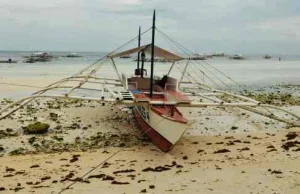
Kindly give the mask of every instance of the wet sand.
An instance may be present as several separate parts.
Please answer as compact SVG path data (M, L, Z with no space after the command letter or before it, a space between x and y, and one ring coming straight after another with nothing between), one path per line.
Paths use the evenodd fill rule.
M257 133L249 135L211 136L194 136L184 137L170 153L163 153L151 144L137 145L126 148L121 152L87 175L82 176L121 149L109 147L81 152L64 152L60 153L18 156L7 156L0 159L1 180L0 187L5 188L5 193L12 193L18 190L22 193L57 193L75 181L77 182L63 193L187 193L233 193L240 190L244 193L299 193L300 185L300 178L299 155L300 145L298 144L288 150L284 149L282 145L287 142L286 132L273 133ZM300 142L300 138L296 137L288 142ZM300 128L288 129L299 134Z

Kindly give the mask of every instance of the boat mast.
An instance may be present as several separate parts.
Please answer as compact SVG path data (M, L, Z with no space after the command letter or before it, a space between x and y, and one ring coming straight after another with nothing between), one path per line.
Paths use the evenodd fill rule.
M140 48L141 34L141 28L139 25L139 30L138 43L138 48ZM137 68L139 72L140 55L140 52L138 52Z
M155 33L155 11L154 9L153 18L152 33L152 37L151 52L151 68L150 83L150 98L152 97L153 91L153 82L154 66L154 49Z

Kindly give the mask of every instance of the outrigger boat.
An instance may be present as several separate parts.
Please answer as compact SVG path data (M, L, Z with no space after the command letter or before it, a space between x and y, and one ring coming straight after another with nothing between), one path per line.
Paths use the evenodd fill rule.
M300 117L292 112L279 107L261 103L250 98L219 89L214 89L207 85L214 85L218 86L218 83L227 84L212 72L213 70L233 82L232 79L205 61L202 61L203 65L199 62L190 60L177 54L170 52L155 45L155 33L158 32L171 42L181 49L187 54L194 54L181 45L156 28L155 23L155 11L154 11L152 27L142 33L139 28L139 36L129 41L126 45L138 39L138 47L120 52L123 46L70 77L65 78L46 87L6 107L0 111L0 119L3 119L35 99L42 98L59 98L76 99L94 101L98 101L102 103L112 103L132 107L132 111L137 123L143 134L147 135L155 145L163 151L168 152L180 139L191 124L189 120L184 117L180 109L182 107L198 108L217 107L234 107L246 110L295 126L300 126ZM137 66L133 76L128 77L124 74L121 75L114 59L134 54L138 54ZM161 77L154 75L154 57L159 57L172 62L169 70ZM108 62L110 62L116 74L116 79L102 75L100 70ZM141 36L152 29L152 40L150 44L141 46ZM145 67L145 54L151 54L150 76ZM179 69L178 78L174 71L175 67ZM174 77L170 76L174 73Z

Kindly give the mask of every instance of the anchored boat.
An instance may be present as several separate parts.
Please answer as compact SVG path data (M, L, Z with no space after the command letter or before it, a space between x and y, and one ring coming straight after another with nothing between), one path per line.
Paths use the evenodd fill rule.
M180 139L191 123L188 119L184 117L179 108L182 107L197 108L218 107L233 107L246 110L269 118L295 126L300 126L300 117L291 111L275 106L264 104L256 100L227 91L219 89L215 89L211 86L228 85L219 76L236 84L230 77L205 61L189 60L193 53L155 27L155 13L154 11L152 27L142 33L139 27L139 35L115 51L110 53L94 63L70 77L65 78L47 86L31 95L11 104L0 111L0 120L8 116L22 107L36 99L41 98L60 98L96 101L103 103L111 103L131 107L132 111L137 123L143 134L147 135L156 146L165 152L169 151ZM119 69L116 64L115 59L134 54L137 54L137 65L133 76L127 76L119 73ZM174 43L174 45L189 57L171 52L155 45L155 33L158 32L168 41ZM169 69L163 76L157 76L154 68L155 56L172 62ZM100 70L109 61L115 72L117 78L105 77ZM151 30L152 32L152 38L151 43L141 46L141 36ZM138 47L119 51L126 45L138 39ZM145 58L146 54L151 54L150 75L145 66ZM180 72L174 72L176 67Z

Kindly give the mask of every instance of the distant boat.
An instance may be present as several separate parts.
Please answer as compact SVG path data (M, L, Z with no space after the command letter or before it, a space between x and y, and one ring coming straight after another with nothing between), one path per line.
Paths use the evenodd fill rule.
M186 59L193 60L206 60L207 58L208 57L204 54L200 54L196 53L194 56L190 57L189 57Z
M172 60L165 59L161 58L154 58L154 62L162 62L160 63L172 62ZM144 62L151 62L151 58L146 58L145 57ZM138 61L138 59L133 60L136 61ZM142 59L139 60L142 61Z
M264 58L266 59L270 59L273 58L269 55L265 55Z
M26 58L25 63L29 63L42 62L46 62L50 61L55 57L46 52L37 52L35 53L34 52L31 56L27 56L23 57Z
M72 53L70 53L64 57L72 58L83 57L78 54L74 52Z
M128 59L132 57L128 55L125 56L121 56L120 58Z
M6 60L0 60L0 63L17 63L17 61L10 59Z
M215 57L224 57L225 55L225 53L213 53L212 56Z
M246 58L242 55L236 54L228 58L236 60L242 60Z

